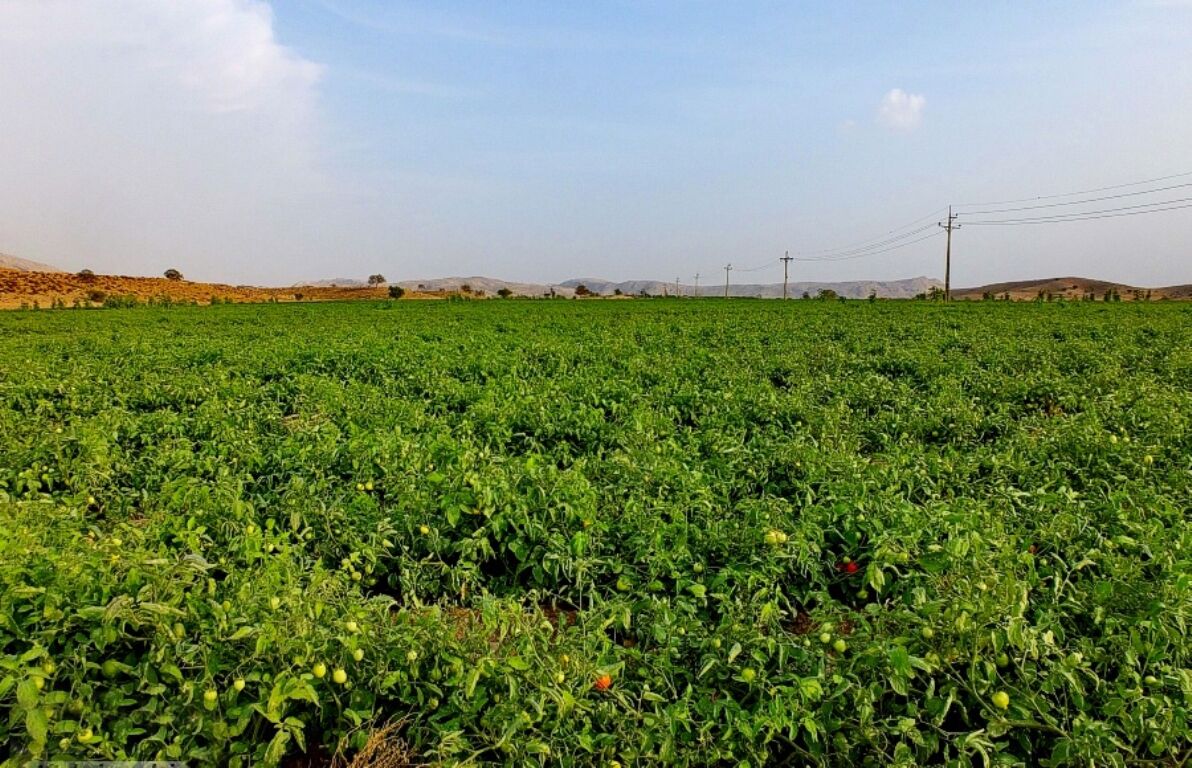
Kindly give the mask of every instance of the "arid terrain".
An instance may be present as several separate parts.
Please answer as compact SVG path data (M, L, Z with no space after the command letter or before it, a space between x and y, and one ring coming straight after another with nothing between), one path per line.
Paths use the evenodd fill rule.
M165 298L175 302L210 304L213 299L218 302L278 302L374 299L386 297L387 289L383 287L322 287L312 286L272 288L172 280L161 277L142 277L107 275L84 276L65 272L35 272L0 268L0 308L17 308L25 306L51 307L56 299L72 307L77 300L81 304L100 305L110 296L133 296L140 302Z
M1090 294L1101 301L1107 292L1115 291L1122 301L1145 300L1192 300L1192 284L1188 284L1154 288L1147 288L1106 281L1077 277L1057 277L1020 281L999 283L976 287L952 290L953 299L982 299L988 294L1000 299L1008 295L1011 300L1032 300L1043 296L1060 297L1071 300L1078 300Z
M7 257L0 264L0 310L36 306L47 309L59 302L68 306L100 306L110 297L135 297L139 303L166 300L184 303L334 301L386 298L388 286L371 286L351 280L329 281L283 287L268 287L197 282L154 277L71 273L34 262ZM1122 301L1147 300L1192 300L1192 285L1145 288L1079 277L1063 277L1002 283L953 290L953 299L978 300L988 297L1018 301L1062 297L1073 301L1091 295L1101 301L1108 292L1115 291ZM539 296L554 289L555 295L570 299L581 280L566 281L555 286L510 282L483 277L394 282L405 289L405 298L430 299L460 296L475 298L496 297L499 289L506 288L514 295ZM884 283L864 282L815 284L816 289L832 286L847 298L863 298L873 291L881 298L911 298L910 289L938 286L937 280L917 279ZM655 281L632 281L617 283L594 279L587 281L596 295L612 296L619 286L627 297L644 290L652 295L666 295L667 284ZM735 296L773 297L775 293L769 285L733 286ZM797 299L807 284L793 285L789 295ZM702 295L720 295L709 288L703 289Z

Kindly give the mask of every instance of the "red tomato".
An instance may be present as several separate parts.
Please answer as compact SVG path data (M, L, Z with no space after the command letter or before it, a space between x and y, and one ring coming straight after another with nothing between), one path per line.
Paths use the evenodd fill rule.
M598 691L606 691L612 686L612 679L609 674L599 675L595 681L594 686Z

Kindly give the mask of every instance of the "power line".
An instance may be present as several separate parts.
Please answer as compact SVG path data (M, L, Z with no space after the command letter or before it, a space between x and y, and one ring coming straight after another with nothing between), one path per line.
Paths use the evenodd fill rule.
M1072 201L1009 208L969 211L961 211L966 215L981 215L1022 211L1077 205L1150 194L1182 188L1192 187L1192 182L1188 182L1151 189Z
M851 251L845 251L827 256L797 257L797 261L826 261L841 260L849 258L856 258L892 250L895 244L935 228L937 223L933 222L893 238L882 241L869 246Z
M965 221L966 224L975 226L990 225L1008 225L1058 223L1145 214L1161 212L1191 207L1192 197L1175 199L1131 206L1125 206L1099 210L1031 217L1024 217L1009 219Z
M761 270L777 264L782 259L774 259L755 267L745 268L734 267L732 271L747 272L752 272Z
M958 207L968 207L992 205L1005 205L1074 196L1149 184L1183 177L1192 176L1192 171L1189 171L1145 180L1078 191L1009 200L964 203L958 204Z
M882 250L869 252L853 255L830 257L808 258L792 257L793 260L801 262L832 262L849 260L869 257L896 250L913 245L944 234L944 230L937 230L923 237L896 245L890 247Z
M801 255L806 257L811 256L837 254L837 252L858 250L864 247L875 246L880 244L873 241L880 241L885 242L884 238L930 219L934 219L938 214L944 211L947 207L940 207L925 215L903 225L889 230L884 233L871 238L854 243L850 245L805 252ZM915 231L921 231L934 225L930 224Z

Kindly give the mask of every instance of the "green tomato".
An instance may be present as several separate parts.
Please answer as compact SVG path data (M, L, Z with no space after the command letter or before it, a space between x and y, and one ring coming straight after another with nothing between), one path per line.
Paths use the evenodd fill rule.
M321 679L326 675L327 670L326 665L320 662L313 665L312 672L315 677Z
M1008 708L1010 703L1010 697L1008 693L1004 691L998 691L992 695L992 703L999 709L1004 710Z
M828 632L824 632L819 635L820 642L826 645L831 642L832 638L831 634Z
M246 681L242 678L236 678L233 683L233 687L235 691L239 692L243 691L246 685Z
M363 649L358 648L353 651L353 659L357 662L362 661L364 657L364 653Z
M348 679L346 671L338 667L332 674L332 679L336 684L345 685Z
M119 673L120 669L118 662L109 658L103 662L101 666L101 671L104 676L109 679L113 678Z
M845 640L841 639L837 639L833 644L834 650L838 653L844 653L847 649L847 644Z
M741 670L740 676L743 681L747 683L752 683L756 677L756 672L753 668L747 667Z

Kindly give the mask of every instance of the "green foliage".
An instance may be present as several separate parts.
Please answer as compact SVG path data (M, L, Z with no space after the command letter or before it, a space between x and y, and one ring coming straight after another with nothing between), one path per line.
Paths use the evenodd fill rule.
M120 309L138 307L140 303L137 297L134 295L107 294L102 300L102 307L110 309Z
M718 302L477 302L321 303L0 315L0 753L13 765L39 760L178 759L197 765L268 765L316 746L359 748L372 724L404 717L401 735L424 761L593 765L1181 764L1191 749L1192 660L1186 631L1192 615L1192 389L1192 313L1176 303Z

